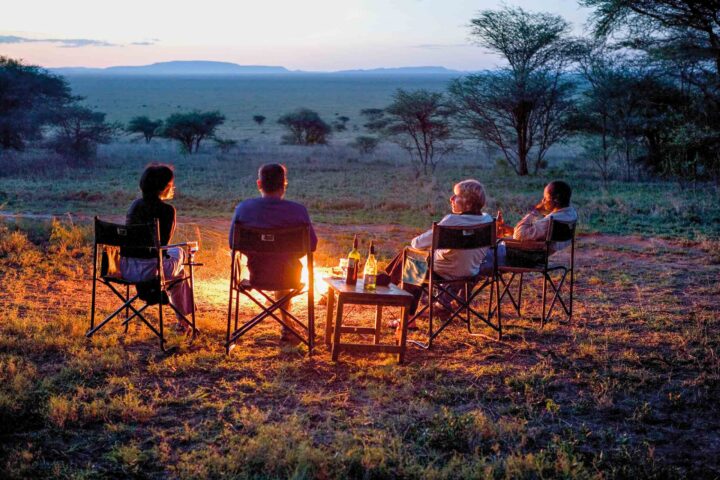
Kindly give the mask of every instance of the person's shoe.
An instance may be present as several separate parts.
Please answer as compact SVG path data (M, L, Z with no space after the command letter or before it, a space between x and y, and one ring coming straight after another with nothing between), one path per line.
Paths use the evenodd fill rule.
M323 306L327 305L327 296L326 294L322 294L318 302L318 305Z
M280 341L282 343L299 344L301 341L297 336L290 331L286 329L283 329L281 334Z
M400 319L396 319L389 322L388 321L388 326L391 328L397 329L400 327L401 323ZM411 321L410 321L407 328L414 331L419 329L416 324L414 320L413 320Z
M191 329L188 325L181 321L178 321L173 327L173 331L178 334L187 334Z

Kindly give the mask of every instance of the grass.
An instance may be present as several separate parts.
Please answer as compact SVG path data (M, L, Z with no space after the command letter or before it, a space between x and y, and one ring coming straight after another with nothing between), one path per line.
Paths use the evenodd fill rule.
M84 338L90 299L90 232L86 225L63 220L0 224L0 425L0 475L4 478L362 478L715 478L720 472L716 450L720 429L715 400L720 394L720 325L717 318L718 302L716 243L653 239L648 241L604 234L584 236L579 243L575 318L572 326L554 320L541 331L531 317L540 309L537 284L525 293L527 317L519 320L506 308L507 334L502 343L468 336L459 325L449 328L431 352L410 348L406 366L397 366L393 357L345 355L335 365L324 347L308 359L304 347L278 346L279 328L269 324L258 327L227 357L222 347L227 288L222 232L212 225L200 226L205 240L201 256L209 265L198 273L199 322L203 333L192 345L178 338L179 353L163 356L146 328L135 323L126 336L116 321L89 340ZM333 258L327 251L342 251L355 225L322 229L321 258ZM407 238L408 229L383 227L387 244L398 245ZM347 313L357 323L372 321L373 311L358 306ZM113 300L103 291L98 298L103 311L109 311ZM318 331L322 331L325 311L320 305Z
M387 145L371 156L360 158L355 150L341 145L311 148L284 146L261 143L245 145L226 155L218 153L208 146L204 153L187 157L179 154L175 145L160 140L147 145L119 143L103 147L98 160L92 165L69 168L63 161L37 153L15 156L6 155L0 159L0 212L102 215L122 216L130 203L138 194L137 181L144 166L152 160L175 164L177 174L177 191L175 204L181 217L194 217L198 223L207 218L229 219L236 204L243 199L257 195L255 180L258 166L267 162L284 162L290 168L288 197L306 204L315 222L336 225L398 224L421 230L448 211L448 198L453 183L468 177L477 178L485 184L489 197L487 211L503 210L507 222L517 221L538 199L545 184L551 179L564 178L574 187L573 202L579 211L581 231L588 233L635 234L702 241L718 237L720 233L720 196L716 187L704 185L687 188L671 182L656 181L600 183L583 163L571 163L572 148L556 150L550 169L535 177L520 178L493 163L479 152L465 151L448 158L433 178L415 177L402 152Z
M550 169L538 177L518 178L476 151L461 152L446 160L433 178L415 178L400 152L386 146L366 158L341 144L309 149L250 141L225 156L208 147L199 155L181 156L173 144L154 141L148 145L122 142L101 148L97 162L76 167L38 151L0 157L0 213L34 213L0 222L0 474L4 478L401 478L716 478L720 473L717 451L720 428L716 400L720 394L720 327L718 323L720 204L716 187L685 188L665 181L599 183L582 163L573 164L570 150L556 150ZM525 292L527 315L519 320L507 308L508 330L503 343L467 336L459 326L450 327L429 352L410 348L405 366L398 367L392 357L343 355L335 365L324 346L309 360L303 347L278 346L278 328L269 324L259 326L227 357L222 347L229 272L226 232L234 204L257 193L254 181L259 164L279 160L289 165L289 197L307 204L321 240L315 265L327 268L346 252L354 234L378 242L380 262L389 260L410 237L445 214L452 183L471 176L483 181L490 196L488 212L501 208L508 222L516 221L535 202L548 179L565 178L575 187L573 199L581 217L574 324L553 321L541 331L532 318L540 309L537 284ZM145 164L154 160L174 163L177 174L178 237L202 239L197 285L201 335L192 345L173 337L180 348L176 355L162 355L148 329L134 323L126 336L116 321L89 340L84 338L90 301L91 215L120 219L137 193L137 180ZM347 312L351 323L370 322L374 312L356 306ZM114 305L108 292L101 292L98 305L106 314ZM324 328L325 307L317 306L318 332Z

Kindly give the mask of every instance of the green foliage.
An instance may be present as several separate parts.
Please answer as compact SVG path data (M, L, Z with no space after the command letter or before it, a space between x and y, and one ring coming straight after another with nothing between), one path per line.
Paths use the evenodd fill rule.
M298 145L307 145L326 144L328 138L331 134L332 129L326 122L321 119L317 112L305 108L301 108L293 112L281 116L278 123L284 126L289 132L287 135L283 136L283 143Z
M187 113L178 113L170 115L164 122L164 126L161 132L162 137L176 140L181 143L182 152L190 154L197 153L202 140L213 137L218 126L222 125L226 118L218 111L204 112L194 111Z
M126 129L127 133L137 133L143 135L144 138L147 144L156 136L162 127L164 121L160 120L152 120L145 116L138 116L131 119Z
M37 66L23 65L20 61L0 56L0 148L5 149L23 150L28 142L41 138L42 128L50 122L52 112L56 109L71 101L70 89L66 81L60 77L51 74Z
M213 140L218 147L222 154L226 154L230 152L233 148L237 146L238 141L231 139L224 139L215 137Z
M451 97L458 111L458 122L465 132L499 149L518 175L528 175L531 165L535 174L542 167L544 158L549 148L563 139L568 134L565 120L572 106L570 99L573 83L562 77L573 45L566 39L570 27L562 17L543 13L530 13L520 8L505 7L499 10L485 10L471 21L473 34L481 45L502 56L509 65L499 71L472 75L453 81L449 88Z
M438 163L442 156L455 150L457 145L450 141L451 134L449 118L453 114L453 110L446 102L443 94L424 90L406 91L399 88L393 97L393 102L383 110L373 109L366 109L360 112L369 119L366 128L397 144L407 152L417 175L434 173Z
M380 140L376 137L368 136L358 136L351 145L354 148L358 150L361 154L366 155L373 153L376 149L379 144Z
M654 172L682 179L698 180L709 179L720 181L720 159L717 152L720 147L720 51L720 31L717 14L720 4L715 0L704 2L689 0L583 0L581 4L595 9L592 18L596 38L604 40L611 38L618 39L614 47L633 50L633 56L641 62L642 76L649 77L659 90L648 89L647 80L639 92L647 102L641 109L643 148L636 156L636 160Z
M48 141L48 145L56 152L73 161L85 161L95 157L98 144L106 144L111 142L119 126L105 122L105 114L76 104L72 104L54 112L52 122L55 127L53 133Z

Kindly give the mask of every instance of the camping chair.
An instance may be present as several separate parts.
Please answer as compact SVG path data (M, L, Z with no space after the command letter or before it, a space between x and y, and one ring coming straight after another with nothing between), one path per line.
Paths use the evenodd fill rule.
M234 348L238 339L266 318L271 318L278 322L308 346L309 355L312 355L314 344L314 295L313 254L311 250L310 231L308 226L285 228L253 228L245 226L240 223L235 223L233 231L230 289L226 340L225 345L227 355ZM241 254L250 255L257 254L307 256L308 282L307 286L301 283L288 284L281 282L274 284L254 284L248 279L242 279ZM287 301L306 292L308 296L308 324L304 324L283 305ZM261 309L259 313L243 324L239 326L239 301L241 293ZM275 299L266 292L287 291L281 298Z
M507 295L518 315L521 316L521 309L523 282L524 273L541 273L543 277L542 314L540 319L541 329L550 318L556 303L560 304L568 317L568 321L572 320L574 278L574 260L576 221L563 221L552 218L545 241L529 241L505 240L506 252L506 258L505 265L498 266L499 280L502 285L502 292L499 298L499 305ZM569 263L550 263L550 257L554 254L556 245L570 241ZM569 274L569 294L567 304L560 293L562 289ZM519 283L515 298L510 287L519 275ZM553 296L549 308L547 308L548 284L552 290ZM560 276L556 283L550 275L554 272L559 272ZM511 274L509 281L505 281L504 273Z
M432 245L428 260L428 274L421 287L428 298L428 305L423 306L414 316L411 321L417 318L429 309L428 342L410 341L416 345L426 349L431 348L433 341L456 317L465 322L470 335L479 335L472 332L471 318L475 317L497 332L498 340L502 335L502 328L498 309L493 306L496 290L499 295L499 286L496 280L497 272L497 258L496 225L494 220L489 223L467 226L443 226L433 223ZM476 275L450 280L441 279L434 273L434 258L436 250L445 249L468 249L487 248L492 250L494 255L494 265L491 273L480 272ZM442 321L438 328L434 330L435 311L434 302L442 298L455 300L459 306L452 308L448 317ZM489 298L487 311L482 314L471 304L486 289L489 289ZM416 262L419 255L428 256L427 252L406 247L403 254L403 266L408 262ZM492 316L498 312L496 325L492 321ZM460 317L464 313L466 317Z
M122 225L102 221L96 216L94 221L93 276L90 327L85 336L90 337L117 316L124 312L123 324L127 333L129 322L137 317L142 322L159 338L161 350L166 351L165 346L163 304L169 305L177 314L179 319L191 327L194 337L198 330L195 323L194 296L192 296L192 308L191 320L181 314L169 300L167 290L181 281L189 281L192 293L193 279L191 261L188 274L180 278L165 280L162 265L162 254L169 246L160 246L159 224L156 218L155 223L135 225ZM122 278L120 270L120 250L124 247L152 248L157 254L158 277L144 282L131 282ZM95 319L97 284L106 285L122 302L118 308L96 325ZM159 321L157 329L142 313L153 304L158 304L158 315ZM144 305L135 308L136 300L145 301ZM136 293L130 296L130 286L135 286Z

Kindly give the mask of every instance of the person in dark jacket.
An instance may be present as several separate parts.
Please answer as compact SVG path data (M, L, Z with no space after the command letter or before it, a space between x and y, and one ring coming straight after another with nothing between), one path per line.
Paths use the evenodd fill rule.
M176 209L165 201L173 199L175 190L174 173L171 166L163 164L151 164L144 170L139 183L142 195L132 203L127 213L126 225L152 223L156 218L159 223L161 246L170 244L176 225ZM140 282L157 278L157 253L150 248L122 248L120 267L123 278L133 282ZM169 280L184 277L183 266L186 262L186 253L181 247L175 247L164 250L163 262L164 279ZM189 280L184 280L173 284L168 293L172 304L184 315L189 315L193 307ZM185 330L186 324L178 319L178 330Z

